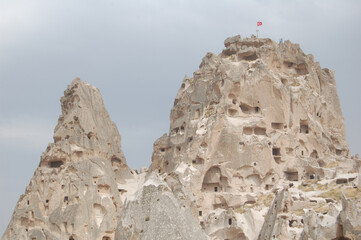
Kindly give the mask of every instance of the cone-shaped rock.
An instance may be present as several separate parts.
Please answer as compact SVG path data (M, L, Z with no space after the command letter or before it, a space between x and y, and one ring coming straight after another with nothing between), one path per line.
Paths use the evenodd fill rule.
M119 191L124 190L121 186L125 184L127 179L135 178L128 167L121 149L121 138L115 125L111 120L104 106L102 98L98 89L76 78L67 88L61 100L62 113L54 132L54 142L49 145L41 157L41 161L32 178L29 185L17 204L14 213L7 229L2 239L35 239L39 240L46 239L103 239L104 236L113 238L122 203Z

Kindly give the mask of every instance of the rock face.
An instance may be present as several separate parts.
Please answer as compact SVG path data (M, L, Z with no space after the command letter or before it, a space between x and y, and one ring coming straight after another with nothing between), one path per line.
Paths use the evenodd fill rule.
M62 112L54 132L54 143L50 144L42 155L39 166L36 170L24 195L21 196L9 225L2 239L109 239L113 238L119 216L122 203L119 191L125 191L127 181L135 178L134 174L128 167L120 147L121 138L114 123L110 119L104 107L101 95L98 89L76 78L69 86L61 100Z
M222 234L212 235L214 239L257 239L249 234L251 230L246 228L236 220L242 217L247 210L252 209L265 216L278 188L286 188L285 197L282 206L278 206L280 213L268 229L260 232L260 239L278 238L283 239L293 239L301 236L303 223L302 214L310 209L322 210L328 208L333 200L340 207L340 184L346 184L355 179L359 160L350 159L348 145L345 139L345 129L333 72L328 69L322 69L319 63L315 63L312 55L305 55L298 45L288 41L278 44L269 39L247 38L242 40L239 35L225 40L225 50L217 55L208 52L192 78L185 77L171 110L169 135L164 135L155 142L152 163L150 169L166 175L172 173L182 164L187 164L188 170L182 181L189 184L196 201L200 221L208 234L214 234L210 225L215 225L213 216L224 218L223 228L219 227L217 231ZM334 192L337 192L337 199L332 198ZM322 194L330 199L317 197Z
M189 201L185 190L177 180L170 181L171 188L163 179L144 169L140 174L129 169L121 148L121 138L115 125L111 120L104 106L101 95L98 89L76 78L68 87L61 99L62 113L54 132L54 143L50 144L42 155L40 163L24 195L20 197L12 218L2 240L13 239L34 239L38 240L47 239L85 240L90 239L102 240L123 239L195 239L209 239L190 210L184 203Z
M269 209L261 230L258 239L261 240L267 240L271 239L278 213L281 207L281 204L283 200L284 196L284 190L281 190L276 196L273 201L272 204Z
M305 55L298 46L289 42L278 44L268 39L253 38L241 40L239 36L225 40L226 49L219 55L208 53L195 73L193 78L185 78L176 98L171 114L170 135L160 138L155 145L152 168L167 172L173 171L180 162L186 162L199 169L199 177L205 181L198 181L197 190L213 191L216 184L220 190L226 191L231 188L230 182L235 181L245 189L254 188L272 188L280 179L297 180L314 175L317 179L331 173L321 169L331 162L349 154L344 125L333 73L327 69L321 69L318 63L314 63L312 55Z
M62 112L54 133L54 143L50 144L42 156L40 164L24 194L20 198L8 227L2 239L67 239L71 240L88 239L105 240L122 239L268 239L361 239L360 221L361 193L361 160L350 156L345 136L345 128L333 73L314 62L312 55L305 55L298 45L288 41L278 44L269 39L234 37L225 40L225 49L217 55L208 52L192 78L185 77L171 109L169 134L165 134L155 142L150 169L142 168L140 174L129 169L120 147L120 135L105 110L99 90L77 79L70 84L61 100Z
M115 237L115 239L123 240L130 239L150 239L167 240L172 239L177 240L195 239L204 240L209 239L201 229L199 223L190 210L190 209L180 205L180 203L174 195L171 189L162 178L158 177L153 173L147 177L145 182L135 195L133 199L129 199L126 203L122 211Z
M350 238L351 239L357 239L357 240L361 239L361 215L360 204L357 205L355 202L347 198L343 192L342 195L342 210L340 215L342 227L343 230L342 235ZM356 200L360 201L360 198Z

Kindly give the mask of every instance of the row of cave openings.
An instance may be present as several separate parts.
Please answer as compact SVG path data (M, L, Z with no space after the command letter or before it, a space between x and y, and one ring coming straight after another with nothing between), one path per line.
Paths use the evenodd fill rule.
M246 135L266 135L267 129L263 127L259 127L255 126L257 127L244 127L243 130L243 134ZM307 121L303 120L301 120L300 123L300 133L305 134L309 134L309 129ZM271 128L275 130L281 130L287 128L287 125L283 124L285 123L276 122L272 122L271 124Z
M296 170L287 170L289 171L284 171L285 178L289 181L298 181L300 180L299 176L299 172ZM317 174L311 170L308 171L304 170L304 175L309 179L320 179L324 176L321 174ZM350 183L356 179L356 177L340 177L342 178L337 178L335 182L337 184L346 184Z
M217 167L211 167L207 172L204 178L201 191L206 192L220 192L226 190L227 186L227 178L223 176L222 177L221 170ZM285 177L288 181L299 181L299 172L296 170L288 170L283 172ZM310 172L305 174L311 179L320 178L315 173ZM275 179L276 178L272 177L272 183L270 184L266 184L265 189L266 190L270 190L273 186ZM351 181L354 179L340 179L335 183L339 184L346 183ZM255 182L258 182L258 185L260 185L260 179L256 179L260 177L256 174L254 174ZM253 192L253 185L251 183L250 191ZM223 206L215 206L215 208L221 207ZM251 177L254 175L250 175Z
M203 179L201 191L204 192L217 192L226 191L228 187L227 177L223 176L219 167L215 166L209 169L206 173ZM248 191L253 192L253 187L261 187L261 180L259 174L252 174L247 177L252 182ZM299 181L299 174L298 170L287 170L283 172L285 177L289 181ZM269 190L272 189L275 183L275 177L271 174L267 180L265 180L265 190ZM305 170L304 173L305 176L310 179L320 179L321 175L317 174L312 170ZM347 183L354 180L354 178L350 179L339 179L335 182L338 184ZM215 206L215 208L221 207L223 206Z
M69 198L68 196L64 196L63 201L64 203L68 204L69 202ZM46 199L45 202L45 207L47 208L49 205L49 199ZM29 198L26 202L28 206L30 205L30 201ZM62 189L64 188L63 186L65 185L62 185ZM33 214L33 211L31 215L33 216L34 212ZM80 197L76 197L77 199Z
M304 169L303 174L303 176L309 179L321 179L324 177L324 173L322 172L318 172L313 169ZM284 171L285 178L289 181L298 181L300 180L299 173L297 170L286 170L288 171ZM357 178L355 177L340 177L342 178L337 178L335 182L337 184L347 184L355 180Z
M219 167L215 166L209 169L206 173L203 179L201 191L204 192L218 192L227 191L228 185L228 181L227 177L223 176ZM262 185L262 181L260 175L256 173L251 174L247 176L246 181L249 183L240 187L241 191L245 191L245 188L251 192L253 192L255 188L260 188ZM276 181L274 174L268 173L264 179L265 184L264 189L268 190L272 189ZM223 204L216 204L213 208L224 208ZM236 177L238 176L233 176Z
M48 167L51 168L60 168L65 163L65 159L63 158L55 158L49 161L48 162ZM114 155L111 159L111 163L113 167L119 167L123 164L122 163L121 159L115 156Z
M243 113L247 114L251 114L260 113L261 111L260 107L258 106L251 106L245 103L241 102L240 101L239 106L239 107ZM306 120L300 120L300 133L308 134L309 132L308 121ZM272 122L270 126L274 129L280 130L284 128L287 128L287 125L283 123L279 122ZM266 132L264 128L256 127L254 130L254 134L259 135L265 135L265 131ZM238 111L237 110L233 108L229 108L228 111L228 115L232 117L237 115ZM236 98L237 97L233 94L229 94L228 98L229 97L232 101L232 104L236 105L238 104ZM244 133L248 135L252 134L253 130L249 129ZM317 113L317 116L321 117L321 114ZM256 102L259 104L259 101Z
M246 135L252 135L265 136L267 131L267 129L262 127L244 127L243 130L243 134ZM280 163L281 159L281 149L277 147L273 147L272 150L272 154L274 158L274 160L278 163ZM301 119L300 124L300 133L308 134L309 132L307 121L302 121ZM282 123L273 122L271 125L272 128L281 130L287 127ZM314 150L309 157L318 158L318 154L316 150ZM293 148L287 148L286 151L289 155L293 152ZM244 142L240 142L239 145L241 149L244 145ZM304 156L304 150L301 150L301 155Z
M273 147L272 150L272 155L276 163L279 164L281 161L281 148L277 147ZM310 157L316 159L318 159L319 158L317 150L313 150L309 156ZM292 148L286 148L286 153L293 156L293 153L294 149ZM301 157L304 157L305 155L305 150L301 149L299 153L300 153Z
M275 162L279 164L281 161L281 148L277 147L273 147L272 150L272 154L275 161ZM319 159L319 155L317 151L318 150L313 150L309 155L310 158L317 159L318 163L320 167L325 167L326 164L325 163L322 159ZM306 149L301 148L299 151L299 156L303 157L307 157L306 156L308 152ZM286 154L289 155L294 156L293 153L294 149L292 148L286 148ZM336 149L335 152L337 156L339 156L343 154L343 151L338 149ZM243 142L239 143L242 144L243 144Z

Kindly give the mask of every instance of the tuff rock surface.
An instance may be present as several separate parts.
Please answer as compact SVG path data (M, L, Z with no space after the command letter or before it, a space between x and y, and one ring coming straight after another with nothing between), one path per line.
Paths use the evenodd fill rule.
M181 206L168 184L161 178L154 173L147 176L146 180L142 186L137 192L133 198L128 199L122 211L118 226L116 232L115 239L125 240L128 239L155 239L162 240L175 239L179 240L188 239L195 239L204 240L209 239L199 226L199 223L190 210L183 205ZM188 197L181 191L184 199Z
M111 120L104 106L101 95L98 89L76 78L69 86L61 99L62 114L54 131L54 143L49 144L46 150L42 155L40 163L24 194L20 197L9 225L2 239L101 239L102 236L113 236L123 202L118 189L127 189L127 181L135 179L134 173L128 167L120 145L121 138L115 125Z
M120 145L120 135L105 109L98 89L78 79L71 83L61 99L62 113L54 132L54 143L49 144L29 185L17 204L12 218L1 240L14 239L98 239L102 240L127 239L360 239L361 200L361 160L350 155L345 135L345 128L333 73L330 69L322 69L319 63L314 62L313 56L304 54L298 45L290 42L276 43L269 39L234 37L225 40L225 49L218 55L207 53L193 77L185 77L171 109L169 134L165 134L154 143L151 167L141 169L140 173L128 167Z
M161 137L155 142L151 170L167 175L177 170L180 165L187 165L182 178L184 184L189 185L195 199L200 223L208 234L214 239L298 239L302 236L311 239L331 239L343 236L337 228L344 224L349 229L356 229L355 223L337 221L341 208L341 189L348 187L353 187L359 172L360 160L350 156L345 136L345 128L339 101L333 72L328 69L322 69L319 63L314 62L313 56L304 54L298 44L293 44L289 41L278 44L269 39L261 39L254 37L242 39L239 35L225 40L225 49L219 54L207 53L193 77L186 76L177 95L171 112L169 134ZM240 220L250 208L263 218L262 229L245 226ZM304 219L324 218L323 214L328 214L330 208L332 221L321 222L315 230L307 231ZM278 202L276 211L270 206L277 192L284 191L284 196ZM360 188L348 189L348 197L355 198L360 195ZM254 214L247 222L255 222L257 218ZM315 216L307 214L310 211L315 211ZM220 220L224 224L220 228ZM263 223L266 216L267 222Z

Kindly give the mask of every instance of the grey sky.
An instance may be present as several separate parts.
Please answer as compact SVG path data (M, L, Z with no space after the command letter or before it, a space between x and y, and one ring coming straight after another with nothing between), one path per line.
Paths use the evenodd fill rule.
M345 120L348 141L353 155L361 150L361 143L358 138L361 134L361 93L361 46L361 1L357 0L296 0L292 1L240 0L201 0L197 1L141 0L118 1L112 0L0 0L0 214L0 236L4 232L19 196L23 194L39 162L41 154L52 139L52 134L60 112L59 100L67 86L77 76L100 89L107 109L112 119L117 125L122 138L123 149L131 169L150 165L153 142L164 133L168 132L170 111L178 89L185 74L192 75L207 52L220 53L225 38L239 34L243 37L255 34L257 20L263 21L259 37L269 37L276 41L282 38L300 44L306 54L312 53L321 66L336 70L336 82Z

